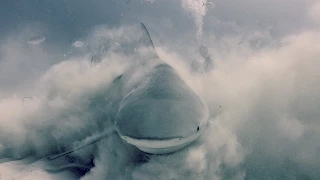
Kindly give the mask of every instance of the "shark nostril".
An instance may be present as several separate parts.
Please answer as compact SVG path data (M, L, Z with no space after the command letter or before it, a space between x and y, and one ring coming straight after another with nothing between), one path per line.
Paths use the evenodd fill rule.
M197 130L198 132L200 128L200 127L198 125Z

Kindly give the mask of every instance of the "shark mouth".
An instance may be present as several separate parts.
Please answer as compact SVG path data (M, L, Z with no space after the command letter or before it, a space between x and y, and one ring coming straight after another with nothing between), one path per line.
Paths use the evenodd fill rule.
M186 147L199 138L202 133L202 130L199 130L199 131L189 136L184 138L179 138L163 139L140 139L127 136L124 136L118 133L121 138L126 142L136 147L140 150L146 153L151 154L166 154L173 153L182 149Z

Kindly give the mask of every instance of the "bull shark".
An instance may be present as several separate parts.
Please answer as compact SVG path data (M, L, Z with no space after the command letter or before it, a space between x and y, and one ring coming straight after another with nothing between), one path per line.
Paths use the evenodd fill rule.
M110 130L103 133L87 141L80 146L60 154L47 157L52 160L70 153L90 145L102 139L115 134L119 136L122 140L131 145L148 154L166 154L175 152L184 148L199 138L205 128L209 118L208 108L202 99L186 84L175 70L158 56L148 30L143 23L140 23L142 34L141 45L146 50L140 64L123 74L120 75L114 79L111 92L113 95L109 101L108 110L112 112L114 121L114 127Z

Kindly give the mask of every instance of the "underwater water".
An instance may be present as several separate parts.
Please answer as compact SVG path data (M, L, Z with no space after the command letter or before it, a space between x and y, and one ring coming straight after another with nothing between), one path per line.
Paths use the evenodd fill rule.
M177 1L163 0L99 0L91 2L82 0L31 1L13 0L0 3L0 180L25 179L205 179L320 179L320 173L320 60L320 2L316 0L301 1L297 0L242 0L181 0ZM48 161L46 157L72 148L112 127L112 117L113 109L105 105L114 95L107 90L112 89L112 81L140 61L129 54L136 51L135 46L140 37L136 27L141 21L147 26L159 56L176 70L180 76L207 104L210 114L209 125L198 140L183 150L167 155L146 155L125 143L115 135L54 161Z

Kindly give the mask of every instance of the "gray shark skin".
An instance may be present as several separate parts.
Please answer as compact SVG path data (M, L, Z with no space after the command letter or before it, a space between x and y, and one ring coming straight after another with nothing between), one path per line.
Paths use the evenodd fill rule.
M205 124L206 112L205 107L199 98L179 77L169 65L165 64L161 64L152 69L152 72L145 77L147 82L141 84L132 92L125 97L120 104L120 108L116 120L117 133L139 139L160 139L181 138L186 137L195 133ZM139 124L139 126L133 125L135 124Z

